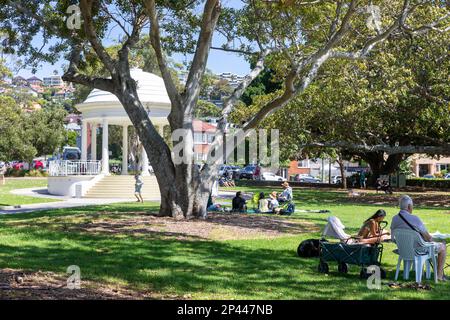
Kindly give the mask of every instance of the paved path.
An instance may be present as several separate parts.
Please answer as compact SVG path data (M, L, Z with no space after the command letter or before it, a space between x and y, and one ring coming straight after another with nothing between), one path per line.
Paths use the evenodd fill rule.
M97 205L101 205L124 202L134 202L136 198L124 199L125 198L115 199L107 198L109 199L91 198L75 198L51 195L48 193L47 188L27 188L25 189L17 189L10 191L13 194L38 198L45 198L59 200L61 201L45 203L39 203L16 206L16 207L11 206L0 208L0 215L4 214L25 213L44 210L61 209ZM218 202L223 205L230 205L229 201L235 196L236 192L232 191L219 191L219 197L221 201ZM244 193L244 198L249 199L251 198L251 194Z
M61 196L49 195L46 188L28 188L26 189L20 189L12 190L11 193L18 195L35 197L40 198L47 198L61 200L56 202L41 203L22 205L14 207L13 206L9 206L0 210L0 214L24 213L44 210L59 209L78 207L97 205L102 205L123 202L135 201L135 199L113 199L81 198L74 198Z

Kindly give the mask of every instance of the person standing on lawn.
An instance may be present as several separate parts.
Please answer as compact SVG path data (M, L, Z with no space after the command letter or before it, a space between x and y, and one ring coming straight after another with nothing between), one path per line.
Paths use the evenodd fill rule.
M359 181L360 179L360 188L362 189L366 189L366 179L365 170L362 170L360 174Z
M257 163L254 171L253 178L255 180L260 180L261 178L261 168L259 164L260 163Z
M135 175L135 197L137 198L137 202L144 202L141 192L143 184L144 184L142 175L138 173L136 174Z

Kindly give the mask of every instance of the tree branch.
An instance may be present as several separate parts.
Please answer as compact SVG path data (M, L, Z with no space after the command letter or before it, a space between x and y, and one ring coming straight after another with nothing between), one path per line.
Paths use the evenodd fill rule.
M146 13L150 20L150 36L151 44L155 52L157 59L159 68L161 72L165 85L167 92L172 103L172 107L177 109L181 112L181 97L175 85L168 68L166 60L164 56L161 44L160 31L156 8L155 0L145 0L144 3Z
M220 128L226 124L227 117L232 110L234 106L248 87L258 76L264 69L264 64L265 58L272 52L269 48L261 53L254 67L251 71L239 85L235 89L231 95L225 99L223 108L222 113L222 117L221 121L225 122L221 125L219 121L219 129L226 129L224 128Z
M112 80L104 78L92 77L83 74L79 72L78 67L80 61L82 49L82 44L75 44L70 55L70 60L69 67L62 77L63 81L71 82L106 91L110 92L114 92L114 84Z
M221 47L217 47L211 46L210 49L215 50L223 51L228 52L237 53L245 55L253 55L258 52L253 52L244 50L236 49Z
M204 8L201 25L201 29L199 35L196 49L190 69L187 79L183 96L185 103L185 108L184 112L189 115L191 114L196 100L200 91L201 82L201 78L204 74L211 45L212 38L220 13L220 2L217 0L207 0Z
M92 15L92 10L93 0L80 0L80 8L84 21L83 25L88 39L94 50L99 58L112 75L115 74L115 62L107 52L101 43L98 37L94 27Z

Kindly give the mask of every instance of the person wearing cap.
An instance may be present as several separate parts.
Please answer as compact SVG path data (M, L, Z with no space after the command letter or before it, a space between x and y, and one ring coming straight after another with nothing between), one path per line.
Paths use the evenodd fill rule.
M286 181L284 182L283 182L281 186L284 188L283 192L279 195L278 200L280 203L292 201L293 197L293 194L292 187L290 187L288 182Z

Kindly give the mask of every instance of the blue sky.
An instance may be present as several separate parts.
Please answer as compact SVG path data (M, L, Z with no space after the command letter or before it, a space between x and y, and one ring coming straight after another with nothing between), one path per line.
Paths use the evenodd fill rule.
M230 72L241 75L245 75L250 71L248 63L241 57L234 53L229 53L216 50L211 50L208 61L207 67L215 73ZM62 66L67 63L65 60L60 60L57 64L53 65L46 63L42 64L42 66L35 75L41 78L45 76L53 74L53 70L57 70L59 74L62 74ZM21 68L15 75L20 75L24 77L31 77L32 75L31 69ZM181 54L177 54L172 57L174 61L182 63L187 59Z
M214 73L230 72L242 75L247 74L250 70L249 65L242 56L235 53L229 53L217 50L211 50L208 61L207 67ZM60 59L56 64L52 65L48 63L43 63L35 75L41 78L45 76L53 74L54 70L57 70L59 74L63 74L63 66L68 63L64 59ZM119 36L118 28L114 28L117 30L111 30L104 44L107 46L116 43ZM26 66L18 70L13 70L15 75L20 75L24 77L29 77L33 75L30 68L29 70ZM190 60L190 56L185 56L181 54L176 54L172 57L173 61L182 63ZM234 7L240 7L241 5L239 0L225 0L223 5ZM213 46L220 46L224 39L221 35L215 35L213 39ZM41 47L40 38L34 40L35 47ZM10 67L11 67L12 57L5 57ZM56 41L52 41L47 45L53 45Z

